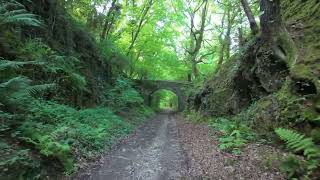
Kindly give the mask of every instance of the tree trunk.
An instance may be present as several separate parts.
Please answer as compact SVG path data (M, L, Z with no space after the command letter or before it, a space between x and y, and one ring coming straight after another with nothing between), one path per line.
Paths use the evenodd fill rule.
M239 48L242 48L243 47L245 42L243 41L245 41L243 35L243 31L241 27L239 28L238 29L238 41L239 45L238 43Z
M192 81L192 75L193 74L189 73L187 75L187 81L190 82Z
M192 63L192 72L195 79L198 79L199 75L199 72L197 67L197 63L198 62L194 61Z
M241 0L241 3L245 13L247 17L250 24L251 31L253 35L256 35L259 31L258 26L255 19L250 7L248 1L246 0Z
M271 93L276 91L280 89L289 73L288 68L288 64L294 56L292 41L286 30L281 18L280 8L280 0L261 0L260 3L261 12L263 12L260 18L261 26L261 43L260 47L255 55L256 59L256 76L258 77L262 87L268 92Z
M231 42L231 36L230 38L231 34L231 30L232 26L231 22L228 22L228 25L225 39L225 43L226 57L225 55L226 59L229 59L230 58Z
M105 20L103 27L103 29L100 36L100 40L103 41L106 37L107 30L110 29L110 25L111 27L113 23L112 20L112 15L114 12L116 8L116 4L117 0L113 0L111 4L111 7L110 7Z
M225 27L224 23L225 24L226 11L225 10L221 21L221 25L222 31L219 36L220 46L219 57L217 67L217 69L219 69L224 60L224 59L225 43L223 37Z
M280 4L280 0L271 0L273 1L267 0L261 0L260 3L260 11L263 12L260 18L261 22L259 23L261 24L262 36L264 38L268 38L277 37L278 33L283 30L284 26L281 19L280 8L281 10Z
M221 47L219 54L219 58L217 66L217 70L220 69L221 66L224 60L225 45L224 41L222 39L221 42L222 40Z
M198 54L201 48L203 40L205 25L208 9L208 0L205 0L205 5L202 12L201 19L201 26L199 32L199 36L196 40L196 46L194 50L196 53L197 54Z
M198 55L202 46L205 28L207 14L208 12L208 0L204 0L204 6L202 10L201 17L201 23L199 31L198 29L197 31L194 25L194 18L193 18L195 14L200 8L200 7L195 11L191 15L191 19L190 36L191 40L189 50L188 52L189 56L189 60L191 63L192 69L192 73L195 79L197 79L199 76L199 72L197 66L197 64L201 62L202 61L197 60Z
M263 12L260 18L261 30L262 31L261 38L265 44L268 44L274 54L274 56L283 61L287 58L288 51L292 51L290 49L286 49L284 48L293 42L290 41L290 37L285 37L289 35L288 34L282 21L281 14L280 0L261 0L260 3L260 11Z

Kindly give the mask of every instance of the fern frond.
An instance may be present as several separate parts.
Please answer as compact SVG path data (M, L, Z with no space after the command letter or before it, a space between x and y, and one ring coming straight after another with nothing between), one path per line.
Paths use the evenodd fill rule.
M29 95L34 96L36 96L48 90L52 89L56 87L56 84L52 83L53 84L45 84L32 86L28 88L27 89L27 93L28 91Z
M287 147L295 152L303 151L303 155L305 156L308 161L308 169L310 174L313 169L314 169L320 166L320 148L314 143L312 138L306 138L305 135L300 134L292 130L280 128L277 128L275 131L278 136L279 136L281 140L285 141L287 145Z
M20 76L13 78L7 81L8 82L0 83L0 90L1 94L5 89L5 91L9 91L13 92L28 87L31 82L32 81L28 78L23 76Z
M56 85L54 84L49 84L37 85L31 86L31 80L26 77L20 76L11 79L6 82L2 83L0 83L0 96L1 94L0 102L1 104L6 105L10 104L13 105L17 105L27 101L24 100L30 100L30 98L41 95L44 92L50 89L52 89L56 87Z
M67 77L68 81L72 84L72 87L76 90L82 90L87 91L86 84L87 86L87 82L85 78L85 77L77 73L69 72L68 76Z
M31 80L26 77L21 76L10 79L6 82L2 83L0 83L0 93L1 97L0 100L1 104L6 105L10 99L18 93L18 94L28 87L31 82Z
M21 14L27 14L27 11L26 10L22 8L23 9L19 9L7 11L6 12L1 15L5 17L10 17Z
M0 1L2 8L7 9L8 9L8 7L22 8L26 7L24 5L14 0L5 0L7 1L2 0Z
M42 62L34 61L30 61L22 62L16 61L0 60L0 71L3 71L9 69L20 69L22 66L27 65L41 65L44 63Z
M310 155L310 153L314 152L314 149L318 149L319 150L312 140L312 138L307 138L303 135L296 132L288 129L279 128L275 130L275 131L280 138L281 139L287 143L287 147L292 150L296 152L301 151L305 151L303 152L307 154L305 155Z
M7 2L0 2L0 25L25 25L38 27L42 25L42 22L39 20L38 19L36 15L28 12L27 11L23 5L15 1L11 1Z
M37 17L36 15L28 13L24 13L22 14L17 14L10 16L11 15L4 14L5 18L3 19L3 23L8 24L25 25L29 26L33 26L38 27L42 25L42 22L36 19ZM16 11L15 13L17 13Z

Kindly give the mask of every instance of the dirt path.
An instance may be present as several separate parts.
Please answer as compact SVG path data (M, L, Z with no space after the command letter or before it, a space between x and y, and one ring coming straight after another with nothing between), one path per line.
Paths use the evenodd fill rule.
M192 123L184 120L179 116L171 114L160 114L148 121L132 135L123 141L107 155L102 158L99 167L81 175L78 179L85 180L156 180L179 179L244 179L260 180L275 179L284 179L282 175L273 166L271 161L271 168L267 168L260 162L264 161L260 158L268 154L277 154L277 150L271 147L257 144L253 144L249 145L244 149L242 154L237 156L220 151L215 137L206 125Z
M92 171L90 177L83 177L80 179L101 180L112 180L141 179L145 180L150 179L155 180L170 179L184 176L184 172L186 169L186 160L178 139L178 135L176 126L176 122L172 114L161 114L149 121L142 127L137 130L135 135L131 137L121 144L118 148L114 150L102 160L104 164L97 170Z
M274 147L257 143L248 144L242 149L242 153L238 155L233 154L222 151L218 148L218 137L206 124L196 124L182 119L181 117L177 116L177 126L179 130L180 139L180 143L185 152L186 152L189 166L186 177L200 177L203 179L226 180L281 180L286 179L284 175L278 171L279 163L277 160L284 154Z

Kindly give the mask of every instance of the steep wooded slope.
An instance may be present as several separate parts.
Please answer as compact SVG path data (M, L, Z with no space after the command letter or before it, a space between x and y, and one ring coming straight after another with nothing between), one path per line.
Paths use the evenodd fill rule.
M63 1L55 0L38 0L30 1L0 0L0 179L49 179L61 179L63 175L73 173L87 164L88 160L94 158L114 144L120 138L129 133L153 112L144 106L142 97L131 85L129 80L120 78L111 85L111 78L116 78L120 73L112 73L111 69L116 70L117 66L110 63L110 59L103 55L96 41L83 26L70 17L63 6ZM129 119L125 119L119 115L120 111Z
M215 116L224 116L235 115L240 116L243 120L252 122L254 127L259 130L261 134L267 134L272 133L273 129L281 125L295 127L305 132L313 137L318 143L320 140L319 122L320 110L320 97L319 92L320 84L319 80L320 76L320 68L319 61L320 57L319 44L320 40L319 23L320 14L319 1L306 1L302 2L297 0L289 1L281 1L282 16L285 21L285 25L289 36L282 34L283 40L280 48L280 53L285 57L283 61L274 52L266 56L267 53L261 53L261 39L260 37L249 42L244 50L225 63L221 70L198 91L192 98L190 106L206 115Z
M64 82L58 80L65 76L65 72L60 71L56 71L54 75L57 82L61 87L59 95L68 97L66 103L77 106L91 106L97 104L102 94L103 88L111 79L111 67L103 56L94 39L83 26L76 22L67 13L58 1L44 0L35 0L33 1L20 1L25 7L27 11L36 15L44 24L40 27L32 27L24 26L14 33L7 30L6 33L2 33L0 57L2 57L10 60L14 59L35 60L34 57L48 59L57 56L74 59L72 66L74 73L73 82ZM40 81L47 81L50 77L49 73L41 72L37 76L33 76L33 80ZM75 83L82 84L83 87L76 90L72 87ZM30 49L24 48L29 41Z

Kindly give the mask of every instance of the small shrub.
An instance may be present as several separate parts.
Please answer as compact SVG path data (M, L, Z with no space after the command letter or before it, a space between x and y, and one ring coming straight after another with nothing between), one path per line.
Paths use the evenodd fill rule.
M255 139L255 135L252 131L245 123L241 123L240 121L226 119L224 118L219 118L209 121L209 127L213 128L221 133L219 140L219 148L223 150L229 151L235 154L237 154L241 153L241 147L243 147L248 141L253 140Z
M193 110L190 111L186 112L185 113L186 119L191 121L194 122L207 122L208 120L209 119L205 118L199 113Z
M223 136L219 138L219 148L222 150L226 150L230 151L235 154L240 154L241 152L240 148L248 141L246 139L242 138L241 134L239 130L233 130L231 134L227 136Z
M283 159L280 165L280 170L285 173L287 173L288 177L291 179L295 179L303 177L304 173L305 174L307 167L305 166L307 166L306 162L302 160L297 158L295 155L291 154L284 160Z

